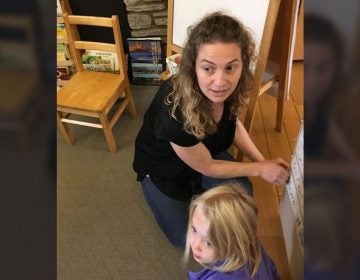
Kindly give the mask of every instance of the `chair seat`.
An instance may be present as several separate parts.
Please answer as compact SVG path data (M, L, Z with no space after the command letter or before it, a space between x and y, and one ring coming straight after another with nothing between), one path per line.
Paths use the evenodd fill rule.
M62 87L57 93L57 106L61 108L77 109L95 112L105 112L108 106L113 104L120 95L119 88L124 81L124 78L118 74L103 72L84 71L76 73L67 84Z

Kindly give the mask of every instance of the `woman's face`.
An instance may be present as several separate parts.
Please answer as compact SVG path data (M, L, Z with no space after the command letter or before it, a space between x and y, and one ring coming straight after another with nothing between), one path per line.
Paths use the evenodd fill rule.
M234 43L229 43L215 42L217 43L202 44L199 48L196 60L196 73L200 89L205 96L214 103L222 103L232 94L238 83L242 72L242 68L241 49Z
M208 264L214 261L215 250L207 234L209 226L209 221L203 212L201 206L197 206L194 211L193 215L191 219L191 224L189 230L188 236L190 244L192 251L193 257L198 263Z
M335 54L332 46L327 43L323 42L310 41L304 43L306 56L305 67L305 84L305 94L304 98L307 105L313 105L317 103L322 97L324 97L329 90L332 83L335 77L336 68L335 61Z

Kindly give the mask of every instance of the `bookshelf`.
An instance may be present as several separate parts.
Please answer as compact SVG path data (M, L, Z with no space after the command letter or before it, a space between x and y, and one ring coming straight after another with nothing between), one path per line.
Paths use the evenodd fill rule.
M74 62L71 55L65 26L63 17L62 15L64 11L71 14L71 10L69 5L68 0L57 0L57 86L58 88L62 86L68 82L70 78L74 71Z
M147 38L128 38L127 41L129 49L130 67L134 84L140 84L159 85L161 82L161 74L163 71L163 63L161 47L161 37L149 37Z

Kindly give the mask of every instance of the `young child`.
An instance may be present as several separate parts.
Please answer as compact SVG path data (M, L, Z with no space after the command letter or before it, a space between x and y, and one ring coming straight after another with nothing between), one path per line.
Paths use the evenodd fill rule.
M273 263L262 247L256 234L257 228L257 209L254 201L250 195L238 184L224 184L208 190L201 195L194 198L191 203L190 208L188 229L184 257L185 264L187 262L191 251L193 258L206 268L199 272L189 272L189 279L194 280L210 280L269 279L279 279L276 269Z

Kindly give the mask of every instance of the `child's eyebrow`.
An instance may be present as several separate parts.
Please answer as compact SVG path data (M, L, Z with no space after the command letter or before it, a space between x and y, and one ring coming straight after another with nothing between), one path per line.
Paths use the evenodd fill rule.
M209 238L206 232L206 235L200 235L201 238L206 239L208 240ZM197 234L199 234L198 230L197 229L192 222L190 226L196 230Z

